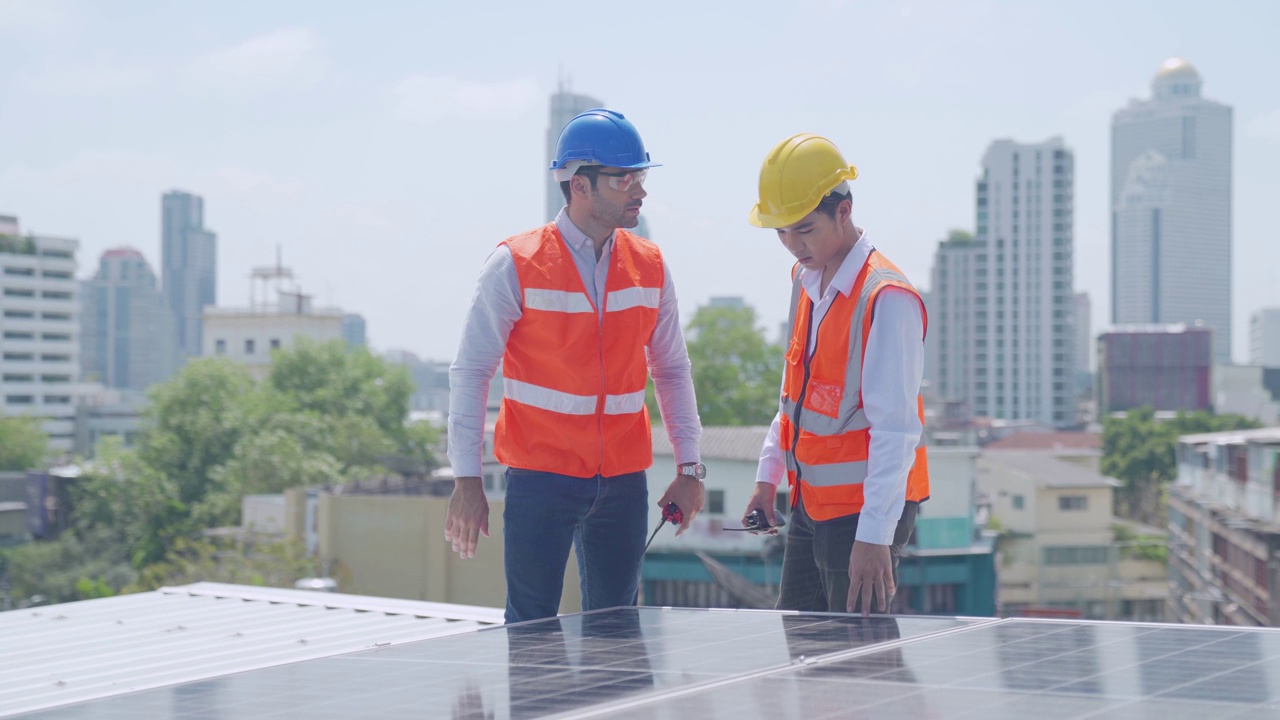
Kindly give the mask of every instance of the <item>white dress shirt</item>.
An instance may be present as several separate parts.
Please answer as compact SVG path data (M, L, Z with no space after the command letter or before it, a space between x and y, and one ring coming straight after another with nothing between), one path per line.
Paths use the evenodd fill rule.
M450 407L448 421L448 454L455 477L473 477L481 474L486 403L489 385L503 357L511 329L523 314L521 289L510 249L503 243L492 252L481 270L478 286L467 316L457 356L450 368ZM701 428L691 376L691 367L679 320L677 297L668 267L664 261L664 281L660 297L657 322L646 345L646 356L664 425L674 449L677 464L698 462ZM570 250L585 287L599 314L602 310L614 236L609 236L597 261L593 241L574 225L564 208L554 221Z
M889 286L878 294L862 367L862 393L864 410L870 426L867 476L864 482L864 500L855 539L884 546L890 545L904 506L908 472L913 464L923 428L918 412L918 397L924 370L923 316L919 301L910 292ZM860 237L831 280L825 292L821 292L821 270L801 269L801 288L815 302L805 358L812 352L819 323L839 293L849 297L857 278L874 247L863 230L856 227ZM780 485L787 469L780 440L780 408L771 425L759 459L757 481Z

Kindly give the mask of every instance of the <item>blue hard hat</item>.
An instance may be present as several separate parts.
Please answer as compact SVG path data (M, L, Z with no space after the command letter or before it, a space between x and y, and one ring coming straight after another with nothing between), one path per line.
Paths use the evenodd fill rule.
M612 167L635 169L659 166L652 162L634 125L619 112L598 108L585 111L568 122L562 130L558 140L555 157L550 170L560 170L573 161Z

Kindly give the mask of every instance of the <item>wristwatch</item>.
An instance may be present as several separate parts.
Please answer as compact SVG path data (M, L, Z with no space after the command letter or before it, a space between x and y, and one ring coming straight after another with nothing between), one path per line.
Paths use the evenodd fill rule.
M701 480L705 479L706 473L706 467L701 463L688 463L678 466L678 474L684 476L691 476Z

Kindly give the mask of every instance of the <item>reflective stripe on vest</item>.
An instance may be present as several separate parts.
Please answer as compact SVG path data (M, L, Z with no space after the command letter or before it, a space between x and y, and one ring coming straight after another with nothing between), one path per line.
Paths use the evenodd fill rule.
M898 269L874 250L859 274L849 297L839 293L820 321L812 353L806 357L812 319L813 302L802 289L798 272L794 278L789 321L790 343L786 356L781 411L781 442L795 504L800 491L804 492L806 511L817 521L859 513L863 505L862 484L866 479L870 434L861 394L862 366L876 298L885 287L898 287L920 296ZM908 480L906 500L921 501L929 497L927 463L922 436ZM918 397L918 410L923 423L923 401Z
M590 299L569 249L553 223L503 242L511 251L521 291L522 314L511 330L503 360L504 396L495 434L495 456L506 466L582 477L618 475L647 469L652 462L649 416L644 401L648 373L644 348L656 324L664 277L663 262L657 246L622 229L615 232L603 302L603 312L599 312Z

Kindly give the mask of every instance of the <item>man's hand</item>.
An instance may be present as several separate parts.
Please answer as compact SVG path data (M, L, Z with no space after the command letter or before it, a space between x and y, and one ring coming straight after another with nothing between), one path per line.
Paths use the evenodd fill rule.
M757 482L754 490L743 513L742 526L747 527L747 517L754 510L759 509L764 515L771 528L763 534L775 535L779 534L776 528L777 522L775 508L775 502L777 487L770 483L764 482Z
M677 475L657 504L661 508L665 508L668 503L675 503L683 513L683 519L675 534L677 538L689 527L693 519L702 509L704 505L704 491L702 482L694 477L686 475Z
M455 477L455 487L449 501L445 525L445 538L452 543L452 549L463 559L474 558L480 533L489 538L488 519L489 510L481 479L477 477Z
M855 540L850 557L849 571L850 585L847 600L847 612L853 613L860 596L862 616L869 616L873 598L879 598L879 612L886 612L889 600L896 591L890 546L873 544Z

